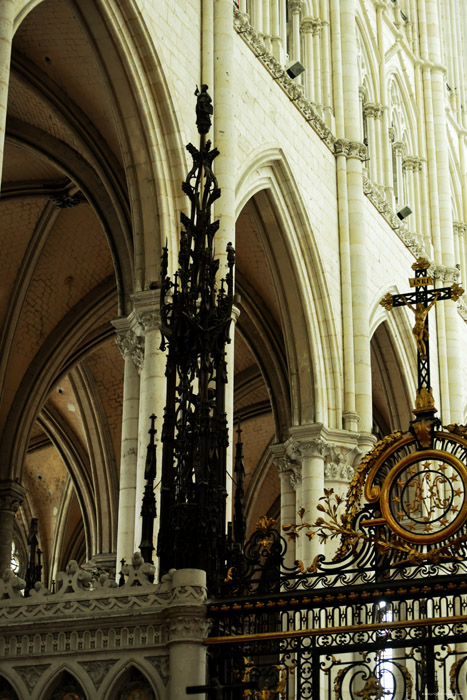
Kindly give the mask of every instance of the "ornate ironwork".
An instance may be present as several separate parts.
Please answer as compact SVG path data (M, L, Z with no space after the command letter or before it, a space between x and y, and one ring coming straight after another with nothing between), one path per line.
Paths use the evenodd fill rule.
M190 144L186 147L193 159L193 165L182 188L190 200L191 216L181 215L182 226L177 270L172 281L168 275L168 250L164 248L162 262L161 308L163 348L168 347L168 356L166 369L167 395L162 438L163 445L160 526L158 545L161 576L171 568L195 567L206 570L211 591L215 590L225 574L226 542L225 527L227 423L225 409L225 387L227 380L225 353L232 313L234 250L231 244L227 246L227 272L224 279L219 280L219 260L214 257L214 238L220 222L212 220L211 207L221 194L211 166L218 153L205 138L209 125L212 108L207 89L203 86L197 102L197 122L201 136L199 150Z
M142 504L141 517L142 515L142 537L140 547L141 554L145 562L153 564L152 555L154 549L153 542L154 522L157 514L155 494L154 493L154 483L157 472L155 436L157 432L155 425L156 416L154 414L150 416L151 426L149 431L150 437L150 441L147 448L147 452L144 479L145 477L145 486ZM124 560L121 561L123 566Z
M299 510L299 521L283 525L282 535L273 519L261 517L244 548L244 554L230 570L219 599L210 603L208 613L213 622L209 643L215 677L226 687L235 682L257 680L260 690L244 690L243 697L258 700L379 700L427 700L433 698L467 698L467 455L467 426L451 425L442 428L435 411L429 376L428 310L440 299L457 298L462 290L456 287L428 291L427 261L419 260L415 265L414 294L389 296L383 301L387 308L406 304L414 311L419 367L416 418L407 431L396 431L377 443L357 468L345 498L328 488L318 504L319 518L307 523L305 509ZM284 535L291 541L301 536L316 537L322 542L339 538L340 543L332 562L319 555L310 563L297 560L290 567L285 566L287 545Z
M31 518L28 539L28 556L27 567L25 577L26 586L25 589L25 595L28 596L31 589L33 589L36 583L41 581L42 571L42 567L41 558L42 552L38 546L38 518Z

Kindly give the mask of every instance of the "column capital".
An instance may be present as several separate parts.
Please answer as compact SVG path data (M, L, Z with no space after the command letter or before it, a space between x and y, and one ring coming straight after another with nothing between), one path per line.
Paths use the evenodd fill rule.
M392 146L394 150L397 155L403 155L406 148L405 144L401 141L396 141L398 142L393 142Z
M6 511L15 514L23 502L26 490L19 482L13 481L0 481L0 511Z
M363 113L364 117L369 118L375 118L378 110L380 109L379 105L378 105L374 103L368 102L363 105Z
M145 332L153 330L159 330L161 325L160 304L160 289L149 289L137 293L131 296L136 317L139 323Z
M291 462L301 466L304 459L311 458L318 458L322 460L324 469L324 477L333 481L341 481L347 483L353 478L354 469L368 449L368 436L351 431L331 429L326 427L322 424L311 424L302 426L295 426L290 429L291 438L283 445L287 457Z
M276 444L270 446L269 449L272 455L272 461L278 470L280 477L289 479L292 489L296 490L297 486L301 483L301 464L298 462L293 460L289 454L287 454L286 444Z
M464 237L467 230L467 224L461 221L455 221L454 220L453 225L454 234L460 237Z
M292 14L297 14L301 12L304 3L303 0L289 0L289 8Z
M115 328L117 332L115 341L124 359L128 357L131 357L136 367L140 370L142 366L144 358L144 339L141 334L141 327L134 309L128 316L112 320L112 324Z
M420 162L419 158L415 156L406 155L403 159L402 166L405 171L410 171L414 172L414 171L418 170Z
M430 272L434 278L442 281L443 282L452 283L459 282L460 278L460 270L456 267L450 267L442 265L431 265L430 268Z
M367 149L366 145L360 142L352 141L342 138L344 139L337 139L334 146L334 151L336 156L341 155L345 155L345 157L349 159L354 158L363 161L367 160Z

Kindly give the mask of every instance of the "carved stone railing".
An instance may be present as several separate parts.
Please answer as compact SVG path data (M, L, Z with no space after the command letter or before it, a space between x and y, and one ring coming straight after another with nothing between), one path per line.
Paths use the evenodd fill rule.
M160 584L151 583L155 568L144 562L139 554L135 554L131 564L124 567L125 583L120 587L104 573L97 581L73 561L57 577L57 592L52 593L38 583L28 597L23 597L24 582L7 569L0 583L0 674L15 690L19 698L40 699L47 696L57 677L65 670L75 678L89 698L104 699L116 697L115 692L133 667L150 683L157 700L178 698L186 686L204 682L205 651L202 642L208 631L205 609L206 592L204 572L190 569L171 571ZM169 683L170 669L174 664L177 669L174 680Z

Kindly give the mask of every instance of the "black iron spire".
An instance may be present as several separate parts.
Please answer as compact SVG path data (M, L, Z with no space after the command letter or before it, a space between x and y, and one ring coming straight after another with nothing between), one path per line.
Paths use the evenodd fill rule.
M205 137L210 125L212 107L206 86L202 86L197 102L197 121L200 138L200 150L190 144L186 147L192 157L193 165L182 188L190 201L190 215L181 214L182 229L178 259L178 268L172 280L168 276L168 250L164 248L162 261L161 308L163 348L168 347L167 372L167 395L162 437L163 446L160 527L158 542L161 576L171 568L199 568L206 570L211 591L217 587L224 571L226 542L225 527L227 422L225 410L225 387L227 380L225 346L228 341L233 299L233 284L234 250L230 243L227 247L227 271L224 279L218 280L219 260L214 257L214 237L220 223L212 220L211 207L221 194L211 166L218 152Z
M235 457L234 475L235 479L235 494L234 507L233 530L234 541L239 547L242 552L244 548L246 530L246 526L244 510L245 506L244 483L245 474L243 452L243 443L241 439L242 430L239 422L237 429L237 437Z
M150 441L147 448L147 453L144 478L146 483L143 497L141 514L142 516L142 537L140 547L141 555L145 562L153 564L152 553L154 550L153 541L154 521L156 517L156 502L154 492L154 481L157 473L156 458L155 436L157 432L155 425L156 416L154 414L150 416L151 424L149 431L150 437Z

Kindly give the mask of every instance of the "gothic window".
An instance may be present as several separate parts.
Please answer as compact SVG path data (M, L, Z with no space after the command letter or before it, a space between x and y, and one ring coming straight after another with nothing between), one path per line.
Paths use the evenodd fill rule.
M0 700L19 700L18 696L14 690L9 682L5 679L0 677Z
M125 678L122 689L116 697L116 700L156 700L155 695L149 683L139 671L133 668Z
M87 700L86 696L77 680L68 672L63 672L55 684L54 688L48 700Z
M17 551L16 552L16 547L14 543L12 543L11 562L11 567L12 571L16 574L18 574L20 566L20 564Z

